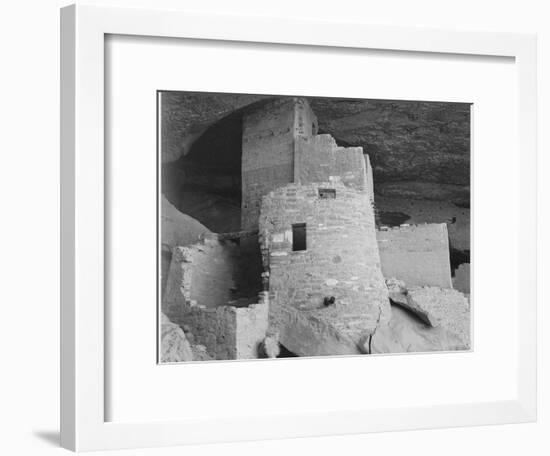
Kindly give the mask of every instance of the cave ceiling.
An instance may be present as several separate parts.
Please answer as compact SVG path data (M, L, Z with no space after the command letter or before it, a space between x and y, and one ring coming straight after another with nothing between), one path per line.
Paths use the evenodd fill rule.
M377 195L447 200L461 202L469 201L470 157L470 105L466 103L454 103L380 100L362 100L307 97L318 119L320 133L330 133L341 146L361 146L369 156L372 164ZM227 117L247 110L271 97L263 95L254 95L172 92L164 92L162 100L162 163L167 164L175 162L190 151L193 144L209 128Z

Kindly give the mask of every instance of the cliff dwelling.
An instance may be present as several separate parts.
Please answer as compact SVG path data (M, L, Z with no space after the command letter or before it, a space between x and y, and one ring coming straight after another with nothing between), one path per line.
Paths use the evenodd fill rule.
M161 141L159 277L160 281L160 362L171 362L461 350L470 349L469 220L470 106L466 104L174 92L160 93Z

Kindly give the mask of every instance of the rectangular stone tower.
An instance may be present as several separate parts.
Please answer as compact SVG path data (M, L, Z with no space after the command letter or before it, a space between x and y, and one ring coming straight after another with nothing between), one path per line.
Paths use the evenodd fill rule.
M310 137L317 133L317 120L306 99L291 97L268 102L245 114L243 120L242 157L242 201L241 230L254 230L258 228L258 222L262 197L277 188L294 182L295 177L294 164L296 148L296 138L301 137Z

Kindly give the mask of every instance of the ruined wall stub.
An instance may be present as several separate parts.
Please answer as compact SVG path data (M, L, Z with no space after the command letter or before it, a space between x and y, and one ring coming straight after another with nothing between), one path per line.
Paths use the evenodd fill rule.
M373 211L367 192L359 192L338 182L324 182L305 185L291 184L273 191L264 198L260 218L260 232L264 265L269 274L270 308L270 325L272 329L279 330L281 343L290 350L301 356L329 354L358 353L359 339L372 332L380 321L387 321L390 316L388 292L381 272ZM306 251L292 251L292 224L306 223ZM336 193L334 199L319 198L319 188L323 189L332 188ZM335 296L335 304L324 306L324 298Z
M307 100L300 98L285 98L275 100L262 105L255 110L244 115L243 120L242 159L242 196L241 229L246 230L257 229L261 202L261 198L275 188L294 182L294 171L295 141L298 136L311 136L317 133L317 120L310 108Z
M259 357L258 349L265 336L268 324L268 294L262 291L253 298L246 299L246 305L242 305L241 299L225 301L230 290L225 287L231 283L231 270L235 264L235 256L226 254L239 248L225 245L215 237L199 244L187 247L176 247L173 251L166 291L162 303L162 311L173 322L185 328L186 332L192 334L194 342L205 346L209 355L214 359L250 359ZM210 300L208 306L193 298ZM212 272L221 273L216 282ZM206 277L201 277L204 273L204 268L210 269ZM212 289L208 294L204 287L209 284Z
M208 354L214 359L220 360L237 359L255 359L260 356L259 348L266 335L268 324L268 297L266 293L265 296L260 295L257 302L246 307L237 307L229 305L212 308L207 308L197 304L193 301L187 301L183 304L170 306L170 319L173 323L183 326L188 334L192 334L194 342L205 346Z
M237 321L236 308L231 306L220 306L216 308L207 308L196 304L193 300L192 302L186 304L181 308L181 312L178 317L172 316L171 320L178 324L183 325L193 336L195 342L205 346L208 354L213 358L218 360L231 359L237 359L236 335L237 331Z
M452 288L447 225L443 224L429 224L395 227L384 230L377 231L377 235L382 271L385 278L396 278L405 282L407 286L432 286L446 288Z
M308 137L300 137L296 139L295 178L296 183L306 184L339 180L348 187L361 191L366 191L368 187L367 176L367 166L362 147L339 147L331 135L325 134Z
M174 280L178 273L168 277L165 295L167 300L174 300L174 296L180 295L180 287L185 288L186 300L194 301L203 306L213 308L226 304L234 297L232 292L235 288L235 277L239 256L239 248L228 243L221 243L213 236L191 246L175 248L173 252L175 256L172 261L171 268L181 269L181 276L185 278L185 283L179 284Z
M245 232L219 234L209 233L198 243L184 247L179 246L172 250L176 256L172 261L169 268L181 269L171 276L169 271L163 299L169 301L174 301L174 296L181 295L180 289L185 289L184 293L188 301L195 301L200 305L212 308L233 303L238 300L240 306L256 301L258 293L262 290L261 277L262 267L257 233ZM176 277L181 277L186 283L177 283Z

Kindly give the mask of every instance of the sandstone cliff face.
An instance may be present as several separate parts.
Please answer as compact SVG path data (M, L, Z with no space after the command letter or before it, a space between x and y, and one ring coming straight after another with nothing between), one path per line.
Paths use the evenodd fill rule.
M259 95L226 94L206 93L175 92L163 92L162 97L162 130L161 134L162 140L162 163L171 162L188 153L191 146L196 139L201 136L204 131L218 120L240 109L267 97Z
M377 194L395 197L400 196L426 199L455 201L461 204L469 204L470 147L470 104L456 103L410 101L338 99L309 97L309 102L318 119L319 133L330 133L341 146L362 146L372 162ZM182 93L163 94L162 112L163 116L162 139L163 163L172 162L189 152L194 142L213 124L232 113L245 112L270 97L255 95Z
M211 233L211 231L195 219L186 214L179 211L163 196L161 198L161 235L162 243L171 249L175 246L185 246L197 243L202 236Z
M319 130L331 133L341 145L361 146L371 159L377 193L393 196L397 195L435 199L464 198L468 193L470 168L470 108L469 104L375 100L340 100L313 98L311 105L319 120Z

